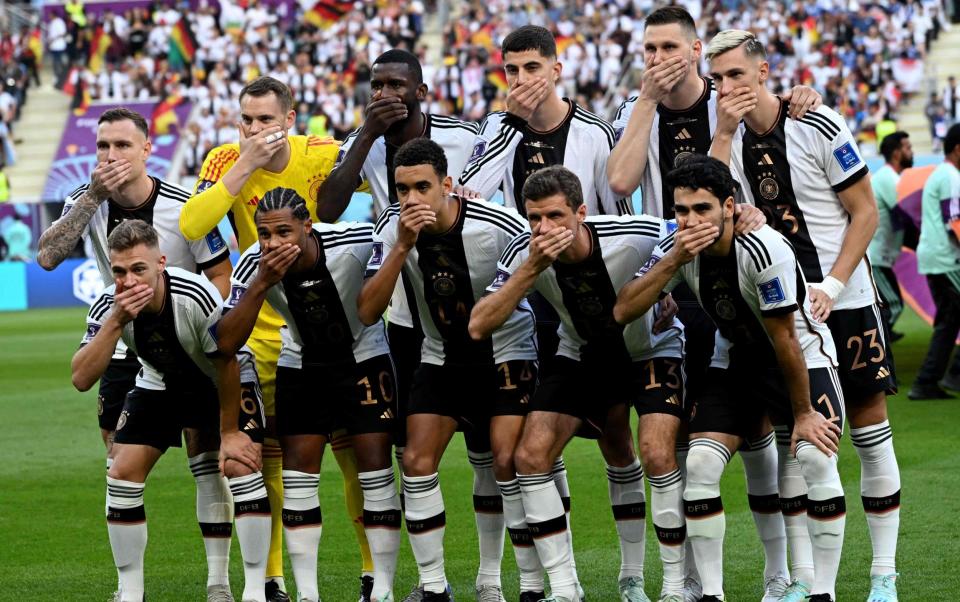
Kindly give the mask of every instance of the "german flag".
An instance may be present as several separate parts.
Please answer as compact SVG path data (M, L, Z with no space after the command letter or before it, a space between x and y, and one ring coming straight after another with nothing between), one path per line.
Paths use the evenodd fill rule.
M178 118L174 109L184 101L183 97L175 92L159 103L155 106L151 116L150 131L151 136L158 135L164 135L170 133L171 128L179 125Z
M558 57L571 45L581 40L578 34L577 36L558 36L555 38Z
M74 89L73 99L71 105L74 115L81 116L85 114L91 103L91 97L87 88L87 83L80 78Z
M181 67L194 63L198 43L186 18L182 17L173 27L171 31L168 56L168 60L172 66Z
M112 36L104 30L102 24L95 29L91 41L89 53L88 68L94 73L99 73L102 69L104 65L106 53L112 43Z
M305 20L309 23L320 29L327 29L336 23L344 16L351 11L354 3L337 0L320 0L308 11L304 15Z
M499 91L506 92L509 88L506 78L505 73L500 67L496 69L492 69L488 72L487 79L489 82L496 86Z

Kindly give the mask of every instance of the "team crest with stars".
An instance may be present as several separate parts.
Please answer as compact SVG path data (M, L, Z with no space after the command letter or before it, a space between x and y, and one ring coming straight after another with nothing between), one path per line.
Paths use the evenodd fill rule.
M767 200L773 200L777 198L779 194L779 186L775 178L767 176L769 177L763 177L759 186L759 190L762 197Z
M309 192L309 199L317 200L318 194L323 181L323 180L319 174L311 176L308 180Z
M456 285L452 274L445 272L439 272L432 275L432 285L434 290L438 295L446 297L455 294L456 290Z
M120 415L117 423L116 430L118 431L123 429L127 422L128 416L128 411L123 410Z
M688 158L692 155L695 154L696 150L693 146L689 145L682 145L677 148L677 152L674 157L673 163L674 167L678 167Z
M736 318L736 309L732 302L727 299L721 299L716 302L715 308L718 316L724 320L731 321Z

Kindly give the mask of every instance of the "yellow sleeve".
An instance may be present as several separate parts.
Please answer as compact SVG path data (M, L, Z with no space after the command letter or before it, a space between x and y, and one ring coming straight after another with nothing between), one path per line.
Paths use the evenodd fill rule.
M200 239L217 226L224 216L229 212L237 198L229 193L222 181L222 177L233 165L239 156L236 144L217 148L210 152L204 162L192 196L183 207L180 214L180 229L185 238L192 240Z

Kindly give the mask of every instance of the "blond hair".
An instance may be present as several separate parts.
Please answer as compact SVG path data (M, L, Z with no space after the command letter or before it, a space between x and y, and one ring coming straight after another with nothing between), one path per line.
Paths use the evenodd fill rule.
M765 61L766 57L766 51L763 45L751 31L730 29L719 32L710 42L707 47L705 55L708 62L713 60L714 58L744 45L744 52L749 57L755 57Z
M140 220L125 220L115 227L108 237L107 243L109 251L125 251L142 244L150 248L159 248L158 235L155 229L144 221Z

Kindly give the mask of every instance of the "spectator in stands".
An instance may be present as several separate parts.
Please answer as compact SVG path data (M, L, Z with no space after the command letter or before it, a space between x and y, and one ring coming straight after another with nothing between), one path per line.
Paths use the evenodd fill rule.
M32 258L32 247L33 235L30 227L23 223L22 218L19 213L14 212L11 222L7 225L3 232L3 236L8 246L8 251L7 260L14 261L29 262Z
M63 19L60 9L54 9L51 18L46 27L46 39L47 47L51 55L56 87L62 89L68 69L68 29L66 23Z

